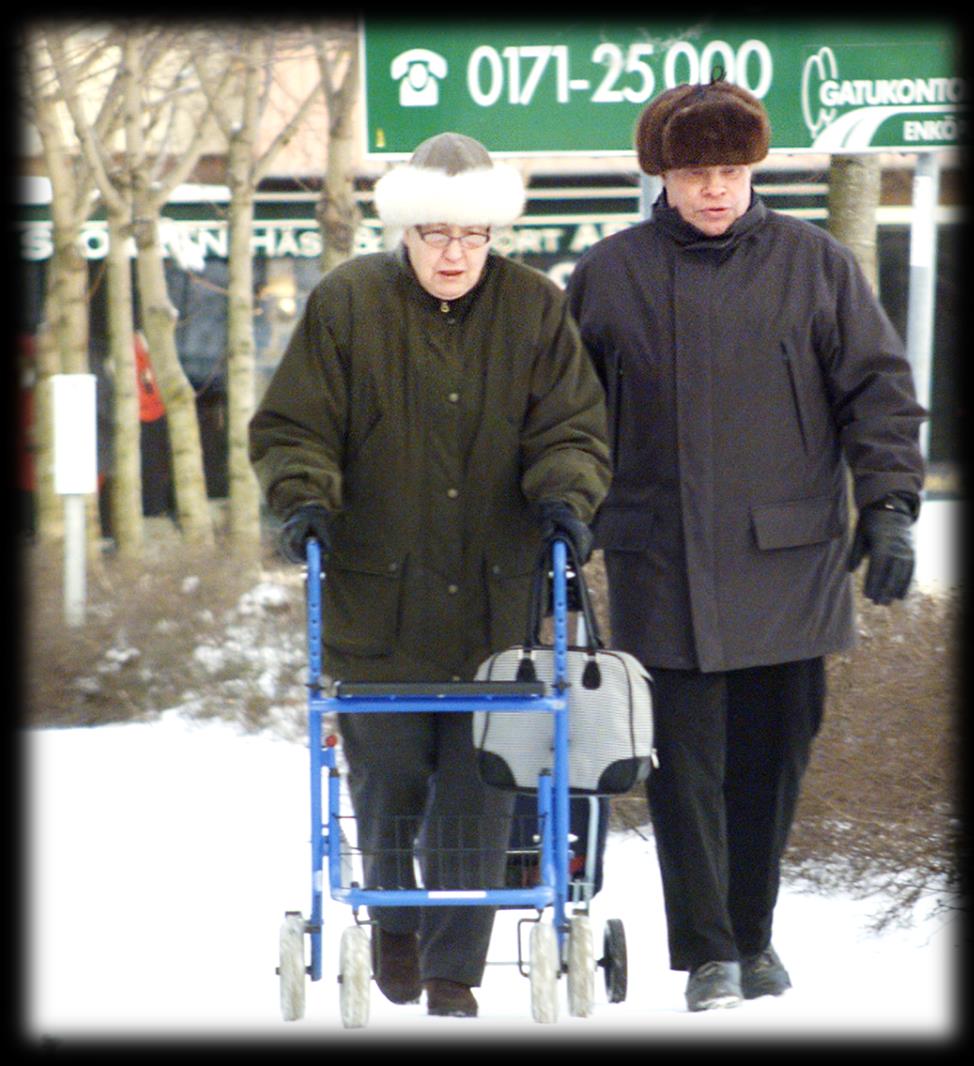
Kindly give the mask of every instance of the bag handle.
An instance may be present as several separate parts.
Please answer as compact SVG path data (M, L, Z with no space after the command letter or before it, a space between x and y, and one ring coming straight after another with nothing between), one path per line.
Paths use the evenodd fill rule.
M587 660L581 676L581 683L584 688L594 690L600 688L602 679L597 657L598 650L604 646L582 569L574 546L565 538L560 538L565 542L567 560L570 565L580 608L585 624L587 646L586 650ZM548 564L549 546L545 545L535 569L529 615L527 636L520 655L516 676L517 681L537 681L533 655L534 648L540 645L540 625L544 607L547 601L549 570Z
M582 568L574 545L566 538L560 538L565 545L567 561L578 600L579 608L585 623L587 648L592 656L604 646ZM540 645L540 626L548 596L550 545L544 545L535 570L529 613L527 634L524 643L525 650L530 653L531 649Z

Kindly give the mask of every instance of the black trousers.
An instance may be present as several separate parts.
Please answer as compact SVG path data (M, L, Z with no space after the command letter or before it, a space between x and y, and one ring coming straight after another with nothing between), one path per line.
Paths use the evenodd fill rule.
M709 960L731 961L762 951L770 941L780 877L780 862L794 817L802 779L824 711L825 691L824 659L816 659L717 673L653 668L655 735L659 766L651 773L647 788L664 893L671 969L689 971Z
M349 787L368 888L416 888L415 865L419 867L425 889L478 889L504 887L514 796L481 783L472 738L472 716L467 713L363 713L338 715L343 749L349 768ZM475 987L481 983L497 908L479 905L385 906L370 908L370 917L385 931L396 933L418 932L421 977L447 979Z

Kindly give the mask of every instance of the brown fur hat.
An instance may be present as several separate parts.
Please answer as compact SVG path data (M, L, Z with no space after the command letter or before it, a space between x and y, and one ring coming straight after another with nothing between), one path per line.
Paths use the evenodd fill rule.
M723 80L714 80L709 83L697 85L686 84L677 86L662 93L645 108L636 127L635 145L640 168L649 175L658 175L667 170L682 167L757 163L767 155L771 132L769 119L761 102L747 90Z

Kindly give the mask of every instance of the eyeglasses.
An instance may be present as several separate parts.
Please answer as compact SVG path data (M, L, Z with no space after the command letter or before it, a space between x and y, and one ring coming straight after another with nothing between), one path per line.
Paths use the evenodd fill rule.
M423 242L432 247L443 250L447 248L453 241L458 241L464 249L478 249L484 247L491 239L490 231L476 230L465 230L458 235L454 235L444 229L416 227L417 232Z

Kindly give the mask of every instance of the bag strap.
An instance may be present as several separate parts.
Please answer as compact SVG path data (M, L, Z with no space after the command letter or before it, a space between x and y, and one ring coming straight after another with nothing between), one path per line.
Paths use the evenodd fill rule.
M597 656L598 650L604 646L582 568L573 545L563 537L566 548L566 555L580 610L585 623L587 647L587 660L581 676L581 683L584 688L595 690L601 687L602 679ZM530 606L527 636L520 654L516 676L517 681L533 681L537 679L533 656L533 649L540 645L540 623L547 600L549 579L553 580L548 566L549 548L547 544L542 552L535 570Z
M574 563L575 584L581 608L581 613L585 623L587 640L592 653L605 646L600 631L597 617L592 605L590 593L584 577L583 568L573 547L569 544L569 550L573 557Z
M531 649L540 645L540 629L548 594L549 581L553 581L549 564L551 556L550 545L544 545L534 572L532 595L530 602L527 633L524 643L525 653L530 654ZM574 547L567 538L562 538L565 547L570 580L574 585L580 611L585 623L587 648L592 655L604 645L585 579L583 570Z

